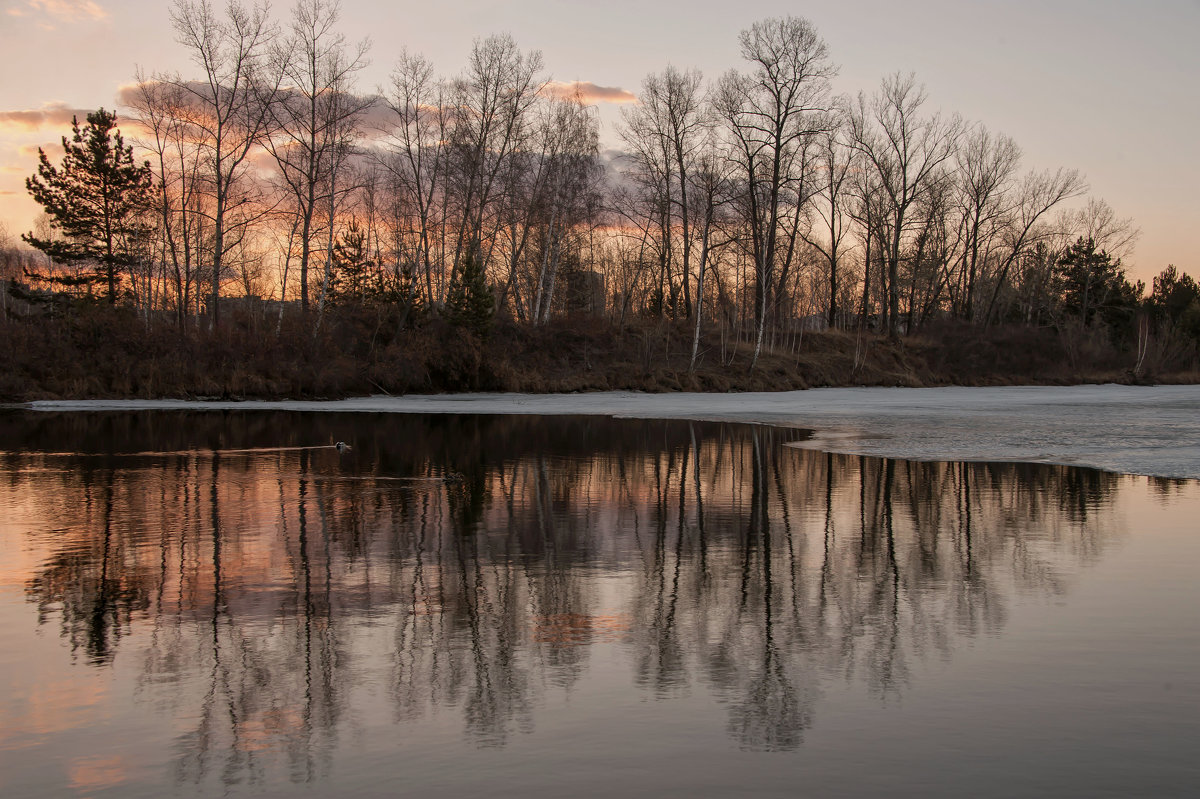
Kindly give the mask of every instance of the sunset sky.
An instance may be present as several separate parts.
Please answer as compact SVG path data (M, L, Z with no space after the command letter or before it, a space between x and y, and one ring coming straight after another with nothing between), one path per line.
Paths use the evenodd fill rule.
M929 107L957 113L1013 137L1024 150L1026 168L1077 168L1087 176L1092 196L1105 199L1121 217L1133 217L1143 234L1128 265L1133 276L1148 280L1170 262L1193 275L1200 274L1200 138L1200 52L1193 40L1200 27L1200 0L1016 0L985 2L962 0L855 0L814 4L770 0L583 3L578 0L458 0L442 3L342 0L343 28L350 41L370 36L372 64L361 74L360 92L383 85L402 47L429 56L443 75L461 70L473 38L508 31L522 48L543 51L548 76L560 81L584 81L610 89L603 97L618 101L637 91L644 76L672 64L714 77L739 63L736 33L762 17L792 14L807 17L822 35L841 70L834 88L839 92L871 91L886 73L914 70L928 88ZM186 53L174 40L166 3L141 0L0 0L0 222L13 237L30 228L36 209L22 183L36 168L36 146L48 146L53 161L62 157L58 139L68 131L71 114L116 105L117 88L132 81L135 70L192 72ZM603 145L616 147L617 104L602 104ZM286 19L289 3L276 2L275 16Z

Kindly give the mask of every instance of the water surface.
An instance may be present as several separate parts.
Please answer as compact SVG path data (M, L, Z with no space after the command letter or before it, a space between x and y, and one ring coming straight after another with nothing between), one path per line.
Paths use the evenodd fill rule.
M1200 779L1195 750L1200 724L1197 483L1049 465L921 462L828 454L803 448L807 433L761 425L583 417L449 416L237 411L62 414L12 411L0 414L0 789L3 796L290 794L586 796L633 795L1188 795Z

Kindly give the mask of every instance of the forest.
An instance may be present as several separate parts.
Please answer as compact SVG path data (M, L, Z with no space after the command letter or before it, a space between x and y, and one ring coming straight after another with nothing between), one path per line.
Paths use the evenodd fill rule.
M387 86L368 90L357 82L372 49L339 33L337 0L300 0L279 20L263 5L175 0L169 12L175 40L193 63L188 73L137 72L114 111L96 110L63 137L62 155L42 151L26 188L46 213L19 241L0 229L0 399L50 396L335 396L379 391L800 388L811 385L1196 380L1200 342L1200 286L1170 265L1147 286L1129 279L1122 264L1139 235L1072 168L1028 169L1013 139L935 107L915 74L889 74L869 93L837 94L833 56L811 23L797 16L760 20L738 34L742 62L716 78L672 66L646 76L616 130L604 132L590 94L603 87L552 80L539 54L502 34L475 39L465 67L445 75L420 53L400 51Z

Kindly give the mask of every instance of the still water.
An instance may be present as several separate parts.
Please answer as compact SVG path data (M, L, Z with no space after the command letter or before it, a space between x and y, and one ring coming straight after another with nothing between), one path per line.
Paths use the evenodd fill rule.
M1200 585L1200 484L1046 465L927 463L833 455L793 446L807 434L770 426L596 418L239 412L40 413L0 411L0 796L324 795L393 796L1018 796L1193 796L1200 776Z

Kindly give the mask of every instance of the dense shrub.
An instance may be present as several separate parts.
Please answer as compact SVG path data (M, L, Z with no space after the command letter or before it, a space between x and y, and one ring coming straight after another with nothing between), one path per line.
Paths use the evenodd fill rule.
M1130 379L1136 357L1098 329L991 328L941 323L894 344L877 335L843 331L810 331L786 348L765 352L750 370L752 346L714 331L702 338L697 368L690 368L690 330L686 322L642 320L620 326L601 318L558 319L537 327L496 319L485 339L460 325L429 317L418 326L383 307L326 308L324 317L264 313L262 309L232 309L215 332L199 319L178 327L171 318L145 318L126 308L93 304L0 319L0 399L156 397L269 398L324 398L356 395L475 391L555 392L624 389L659 391L783 390L813 386L1065 383ZM1162 382L1196 379L1196 348L1158 346L1144 374Z

